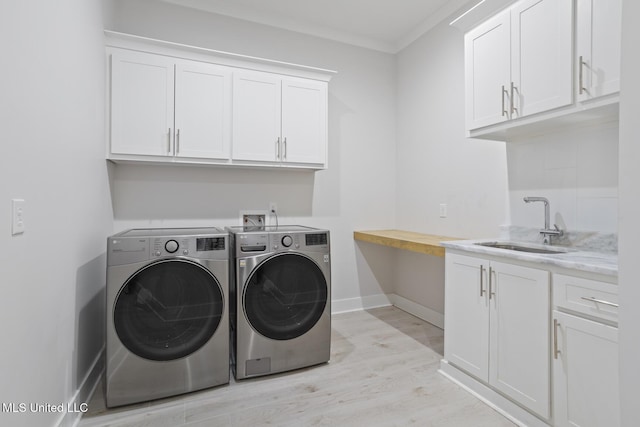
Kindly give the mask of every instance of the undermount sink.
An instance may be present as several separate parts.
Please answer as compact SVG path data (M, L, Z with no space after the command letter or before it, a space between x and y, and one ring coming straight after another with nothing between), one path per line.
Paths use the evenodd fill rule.
M495 248L515 251L532 253L541 254L558 254L567 253L569 249L559 248L544 247L540 246L523 244L524 243L506 242L497 242L486 242L474 243L477 245Z

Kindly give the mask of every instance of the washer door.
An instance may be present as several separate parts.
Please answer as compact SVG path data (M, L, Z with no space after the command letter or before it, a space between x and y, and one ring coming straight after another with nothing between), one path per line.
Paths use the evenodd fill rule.
M113 313L116 333L123 344L129 351L145 359L160 361L167 361L181 358L190 355L206 344L215 332L222 318L224 307L223 295L219 282L211 273L199 264L186 260L174 259L161 261L151 264L140 270L128 279L117 296Z
M253 271L246 284L243 297L245 314L252 327L263 336L278 340L286 340L298 337L309 331L317 322L323 314L327 301L328 292L326 280L321 270L313 260L300 254L285 253L268 258Z

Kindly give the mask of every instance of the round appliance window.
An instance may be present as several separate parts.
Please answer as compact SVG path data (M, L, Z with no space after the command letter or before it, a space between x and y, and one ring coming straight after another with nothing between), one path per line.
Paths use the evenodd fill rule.
M142 358L159 361L167 361L185 357L201 348L213 335L221 321L224 308L223 294L216 278L203 267L196 263L184 260L168 260L152 264L139 271L128 280L120 291L114 307L114 321L117 334L123 344L132 352Z
M325 309L328 295L327 284L322 272L315 262L305 256L294 254L283 254L269 258L257 267L250 276L244 291L244 302L245 314L252 327L262 335L272 339L285 340L296 338L306 333L317 323Z

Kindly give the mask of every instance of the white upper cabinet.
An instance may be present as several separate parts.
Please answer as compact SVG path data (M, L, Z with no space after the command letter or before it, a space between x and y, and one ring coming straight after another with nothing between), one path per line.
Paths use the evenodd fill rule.
M281 80L279 76L268 73L235 72L233 80L233 159L237 160L273 162L279 161L281 118Z
M231 80L232 74L229 68L193 61L183 61L176 62L175 95L175 156L182 157L209 159L228 159L230 155L231 133Z
M278 162L282 165L314 164L321 166L326 165L327 137L327 86L326 82L280 76L267 73L255 73L239 72L234 74L233 97L234 101L233 128L233 160L253 162Z
M229 69L211 64L177 59L159 55L116 49L111 51L111 138L110 155L159 156L163 159L178 157L227 160L230 152L231 88L231 73Z
M508 89L510 84L510 15L508 10L497 15L466 34L465 39L465 49L466 123L468 129L474 129L502 122L509 119L509 108L510 102Z
M576 60L578 101L584 101L619 92L620 86L621 19L621 0L577 0L577 56Z
M175 44L107 31L108 81L108 137L107 158L113 161L131 161L319 169L327 168L328 126L328 83L333 71Z
M521 0L508 9L489 19L465 35L466 123L467 130L471 130L530 115L571 104L572 100L572 39L573 0Z
M328 92L327 84L323 82L291 78L287 78L282 81L282 138L283 143L282 158L283 162L298 163L327 164L327 114Z
M122 50L114 50L111 55L111 138L110 154L162 156L172 156L172 138L174 125L174 60L162 56Z
M511 92L513 99L512 118L523 117L571 104L572 100L572 44L573 0L521 0L511 8L512 36L511 74L514 87Z

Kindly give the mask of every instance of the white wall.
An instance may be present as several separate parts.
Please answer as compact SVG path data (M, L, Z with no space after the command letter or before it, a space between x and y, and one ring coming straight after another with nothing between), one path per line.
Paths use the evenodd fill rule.
M623 0L621 86L620 121L619 226L619 300L621 301L619 327L620 359L620 390L622 417L622 427L640 426L640 407L638 403L638 392L640 385L640 371L637 364L640 359L640 285L638 278L638 243L640 239L640 192L637 187L640 180L640 150L638 124L638 117L640 113L640 58L637 54L637 41L640 37L640 28L637 24L637 18L640 14L640 3L634 0Z
M0 117L3 139L3 153L0 159L0 275L2 279L2 351L0 355L0 403L27 404L25 413L0 412L0 424L8 426L36 426L70 425L77 415L51 412L31 413L28 405L32 403L56 405L85 401L97 377L85 377L100 370L92 370L103 345L106 235L113 229L104 148L104 66L102 20L102 3L96 0L31 1L2 2L0 9L0 50L4 58L0 90ZM10 201L13 197L26 199L26 233L12 237L10 229Z
M296 223L327 228L331 230L333 295L334 307L348 308L351 303L358 305L360 298L385 293L385 274L376 274L353 240L353 230L390 227L394 224L395 156L395 56L248 22L149 0L118 0L112 29L163 40L312 66L339 71L329 84L329 169L318 173L289 171L120 165L115 167L111 176L116 230L141 226L238 225L240 209L267 209L270 201L278 202L279 223Z
M556 223L560 228L570 231L595 231L613 233L617 233L618 209L618 121L558 131L539 136L508 142L507 147L511 224L529 227L540 228L544 227L544 209L541 203L526 204L522 199L526 196L543 196L548 198L550 202L551 227Z
M397 144L397 191L396 196L397 228L448 236L472 238L494 236L499 233L499 225L507 223L507 160L504 142L474 140L465 138L464 117L464 53L463 34L458 30L448 26L446 20L397 55L398 119ZM397 293L440 313L444 313L444 258L420 257L398 250L398 267L396 271ZM439 206L442 202L447 204L447 218L439 218Z

